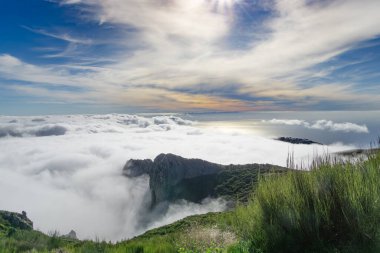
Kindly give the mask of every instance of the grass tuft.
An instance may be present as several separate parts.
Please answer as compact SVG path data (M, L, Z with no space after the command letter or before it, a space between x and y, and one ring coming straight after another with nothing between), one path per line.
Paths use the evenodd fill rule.
M251 242L251 252L377 252L380 242L379 234L380 230L380 153L369 155L367 159L358 162L340 161L329 159L318 159L310 171L290 171L285 174L262 178L248 205L238 207L235 213L234 226L242 238Z

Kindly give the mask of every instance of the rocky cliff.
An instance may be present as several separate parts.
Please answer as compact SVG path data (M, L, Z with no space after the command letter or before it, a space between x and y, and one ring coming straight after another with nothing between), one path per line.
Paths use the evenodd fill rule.
M228 165L228 166L213 163L199 159L188 159L171 154L161 154L153 160L129 160L124 167L123 174L129 177L136 177L144 174L149 175L150 179L149 183L152 197L152 206L165 201L174 201L179 199L183 199L194 202L200 202L207 197L224 197L228 199L245 201L257 180L258 174L267 175L271 173L283 172L287 168L266 164Z

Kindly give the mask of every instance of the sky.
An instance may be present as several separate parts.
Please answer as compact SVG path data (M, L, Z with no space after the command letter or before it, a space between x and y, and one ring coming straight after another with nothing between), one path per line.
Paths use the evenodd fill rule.
M380 110L380 0L143 0L0 0L0 115L132 112L184 112L310 110Z

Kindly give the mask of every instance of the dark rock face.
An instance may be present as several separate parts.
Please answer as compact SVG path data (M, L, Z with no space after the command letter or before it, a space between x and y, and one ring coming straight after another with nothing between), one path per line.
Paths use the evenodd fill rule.
M194 197L193 201L206 196L207 191L201 190L202 189L207 188L208 178L207 176L215 174L223 168L219 165L198 159L187 159L171 154L161 154L154 159L154 167L151 171L150 176L150 187L152 195L152 204L167 200L170 201L182 198L191 200L189 195L193 195ZM184 181L192 181L191 179L199 181L197 185L201 191L194 195L192 192L188 192L188 187L180 184Z
M124 167L123 174L129 177L136 177L145 174L149 175L150 179L150 187L153 206L161 202L183 199L194 202L200 202L207 197L223 197L242 200L247 199L250 193L259 173L267 174L274 171L279 172L286 170L286 168L270 165L248 164L250 165L232 165L226 166L209 162L199 159L188 159L171 154L161 154L153 160L129 160Z
M12 212L4 211L0 211L0 221L4 222L5 223L11 227L17 229L28 230L32 230L33 228L33 222L28 218L27 217L26 212L23 211L22 214Z
M144 174L150 174L154 166L153 161L149 159L140 160L130 159L125 165L123 169L123 174L128 177L136 177L140 176Z
M307 139L300 138L286 137L280 137L275 140L277 140L294 144L304 144L308 145L313 144L317 144L322 145L321 143L315 142L311 140Z

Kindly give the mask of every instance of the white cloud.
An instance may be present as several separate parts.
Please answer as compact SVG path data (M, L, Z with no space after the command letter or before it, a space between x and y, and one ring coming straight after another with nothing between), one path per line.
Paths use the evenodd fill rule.
M129 158L138 159L154 158L160 153L173 153L190 158L199 158L223 164L267 163L285 165L289 149L289 144L257 136L251 133L225 129L212 126L201 127L195 122L182 119L176 116L167 116L145 117L133 115L110 114L112 115L81 115L22 117L0 117L0 127L23 133L22 137L3 136L0 140L0 208L19 212L25 210L34 222L35 227L45 232L57 230L65 234L73 228L81 238L94 238L118 240L132 236L144 230L140 220L149 184L147 178L129 179L122 176L122 168ZM224 209L224 204L219 199L201 205L178 203L170 207L165 216L156 218L148 227L161 225L187 215ZM317 145L298 145L293 147L297 159L303 159L316 153L322 154L327 151L327 147ZM50 126L63 126L66 130L65 135L53 136L37 136L27 133ZM330 152L354 149L354 146L335 145L327 146Z
M221 199L212 199L206 198L200 204L189 202L183 200L171 205L166 213L162 219L155 222L152 225L153 228L159 227L173 222L179 220L183 218L191 215L202 214L210 212L217 212L223 209L227 204L225 200Z
M301 105L313 106L321 101L331 101L344 104L354 100L367 105L371 104L377 106L380 97L373 92L357 94L354 81L344 84L336 82L303 85L310 76L328 75L329 69L315 72L312 68L333 58L353 48L360 42L374 38L380 34L377 18L380 7L380 2L376 0L343 0L312 2L300 0L288 1L271 1L272 5L268 4L273 14L261 24L261 29L247 31L259 39L248 44L246 49L235 50L226 46L225 42L235 27L237 18L235 12L227 12L215 7L216 1L198 0L189 1L177 0L166 1L140 0L77 0L61 2L65 4L77 4L95 20L101 23L117 24L121 33L126 32L124 44L128 46L132 42L140 47L131 52L129 47L111 58L117 63L108 63L84 72L70 72L75 66L36 67L5 54L0 60L0 73L7 78L44 84L62 84L87 88L82 97L97 102L106 100L118 104L129 104L129 100L138 105L153 107L160 107L156 97L161 96L166 100L170 100L181 109L185 109L189 99L178 98L188 94L169 90L181 88L192 89L202 83L215 88L231 84L241 84L233 89L235 93L260 97L294 101L300 100ZM268 102L263 106L243 101L233 107L239 109L256 108L277 109L276 104ZM207 98L224 109L231 107L231 101L215 95ZM61 99L63 91L53 91L48 94ZM20 61L15 65L1 64L4 60ZM229 3L240 4L239 8L245 8L244 1L232 1ZM19 91L34 93L30 88ZM146 89L152 84L156 85L156 89ZM136 28L134 33L128 32L130 27ZM59 37L70 40L71 37Z
M303 120L299 120L295 119L291 120L275 119L274 119L267 121L263 120L264 124L266 122L273 124L277 124L292 125L300 126L301 125L305 125L306 122Z
M0 73L2 78L13 80L22 81L30 83L44 84L58 86L56 85L74 86L78 86L82 87L86 86L86 82L84 77L75 77L70 75L68 69L63 68L55 66L46 66L42 67L31 64L26 63L22 61L15 57L8 54L0 54ZM25 88L29 88L29 86L21 86Z
M348 122L340 123L334 123L333 121L323 120L318 120L313 124L309 127L315 129L320 129L322 130L327 129L331 131L337 131L350 132L365 133L369 133L369 131L366 125L360 125Z
M290 119L273 119L271 120L263 120L264 123L276 124L285 125L289 125L302 126L306 128L322 130L337 131L345 132L368 133L369 133L369 131L366 125L359 125L354 123L348 122L340 123L336 123L330 120L318 120L311 123L304 120Z

